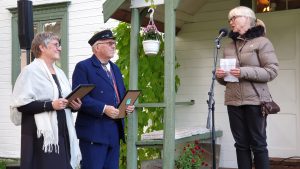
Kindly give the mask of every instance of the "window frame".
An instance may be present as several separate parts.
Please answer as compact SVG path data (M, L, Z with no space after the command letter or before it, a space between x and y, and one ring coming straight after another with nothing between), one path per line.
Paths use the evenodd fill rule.
M61 52L61 57L60 61L62 70L63 70L68 78L69 71L68 42L68 7L71 2L69 1L65 1L67 2L52 3L37 5L33 5L33 22L48 21L57 19L61 20L61 45L63 50ZM12 14L11 23L12 29L11 27L12 33L12 59L11 70L12 73L11 80L13 87L18 76L21 71L21 50L19 45L18 32L18 12L17 8L11 8L7 10L9 10Z

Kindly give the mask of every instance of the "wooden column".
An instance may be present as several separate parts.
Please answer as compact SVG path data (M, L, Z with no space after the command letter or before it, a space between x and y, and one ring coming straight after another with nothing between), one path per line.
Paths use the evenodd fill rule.
M175 16L175 11L174 9L176 5L174 0L165 0L165 40L165 51L164 66L165 70L164 91L164 102L166 105L164 115L164 131L163 152L163 169L174 169L175 136Z
M131 24L130 45L130 66L129 89L138 89L138 45L140 26L140 19L139 12L137 8L133 8L131 14ZM137 150L136 143L138 139L138 115L136 111L129 115L128 118L128 122L127 126L129 131L127 135L127 168L130 169L137 169Z

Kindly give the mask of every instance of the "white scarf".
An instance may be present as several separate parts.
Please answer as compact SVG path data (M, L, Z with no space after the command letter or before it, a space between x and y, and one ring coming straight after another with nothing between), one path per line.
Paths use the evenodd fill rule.
M19 107L27 104L37 100L53 100L58 99L59 95L57 86L46 64L43 59L36 58L31 64L25 67L18 77L13 90L11 104L11 111L10 115L12 122L16 125L21 125L22 114L16 109ZM57 111L48 111L50 112L45 112L34 115L35 122L37 127L37 135L39 139L42 135L44 139L43 147L42 148L45 153L52 152L54 147L55 152L59 153L58 138L58 132ZM81 155L80 151L77 137L74 126L72 112L68 109L64 109L66 114L66 121L69 135L70 145L71 160L70 161L72 168L74 169L78 166L81 159ZM71 91L70 83L65 75L63 71L53 64L54 69L59 82L61 87L62 97L66 97Z

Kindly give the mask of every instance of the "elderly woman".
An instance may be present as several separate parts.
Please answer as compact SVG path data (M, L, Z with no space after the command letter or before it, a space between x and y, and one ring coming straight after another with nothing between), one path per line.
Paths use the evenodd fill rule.
M77 99L70 102L64 98L71 92L71 87L69 82L63 71L54 64L60 57L61 47L59 41L59 37L49 32L36 34L32 42L32 52L35 57L34 61L23 69L15 84L12 96L11 111L11 120L17 125L21 125L21 169L75 169L79 164L81 156L73 121L71 110L76 111L81 107L81 101Z
M230 10L228 17L231 30L229 37L233 40L224 50L224 58L236 59L236 67L227 72L220 68L216 72L217 79L219 83L226 86L225 97L225 104L227 107L232 134L235 140L235 144L238 167L240 169L252 169L252 153L254 157L254 164L256 169L269 169L269 161L266 137L266 116L263 115L261 109L261 101L270 101L271 99L267 83L275 79L278 74L278 62L272 43L265 36L266 30L262 21L257 19L254 13L249 7L240 6ZM234 82L223 80L229 73L238 79L238 82Z

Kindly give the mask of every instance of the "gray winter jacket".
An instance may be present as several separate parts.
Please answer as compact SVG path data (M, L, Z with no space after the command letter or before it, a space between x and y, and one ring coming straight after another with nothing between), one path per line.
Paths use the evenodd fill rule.
M263 27L259 26L251 29L247 31L244 37L241 37L236 34L231 32L231 37L233 40L229 45L225 47L224 52L224 58L237 58L237 67L240 67L241 73L239 80L239 82L226 82L222 79L217 79L219 83L226 86L225 97L225 105L231 105L235 106L246 105L260 105L262 101L267 101L271 100L271 98L267 82L269 82L276 78L278 74L278 61L272 44L267 38L263 36ZM252 86L250 82L253 82L260 95L260 99L258 96Z

